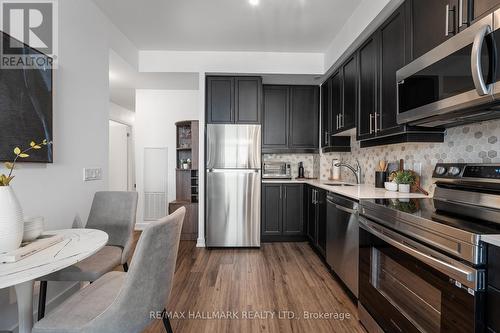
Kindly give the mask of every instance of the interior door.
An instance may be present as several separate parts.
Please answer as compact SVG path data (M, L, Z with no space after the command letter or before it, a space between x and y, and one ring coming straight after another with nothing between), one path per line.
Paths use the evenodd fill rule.
M215 170L207 172L207 185L206 230L207 246L211 247L228 246L235 246L252 247L260 245L260 225L261 203L261 182L260 171L252 170Z

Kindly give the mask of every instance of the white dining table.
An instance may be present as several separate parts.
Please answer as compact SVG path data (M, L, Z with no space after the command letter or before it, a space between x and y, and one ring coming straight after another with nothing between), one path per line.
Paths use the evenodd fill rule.
M17 298L19 329L19 333L31 333L33 325L33 288L35 280L46 275L70 266L94 254L106 245L108 240L108 234L102 231L93 229L64 229L66 230L47 231L42 235L63 235L64 239L63 241L14 263L0 263L0 289L6 288L14 286Z

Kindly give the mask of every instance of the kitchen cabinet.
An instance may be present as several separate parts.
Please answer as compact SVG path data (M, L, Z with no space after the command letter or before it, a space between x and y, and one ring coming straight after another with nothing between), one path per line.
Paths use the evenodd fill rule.
M261 241L304 241L304 216L303 201L304 189L302 184L264 183L262 185L262 210Z
M408 42L408 35L406 31L406 17L403 5L397 10L391 16L380 28L378 32L378 38L380 43L379 52L379 82L380 86L378 104L379 110L374 112L374 129L377 135L385 135L391 132L400 132L405 128L397 123L398 106L397 101L398 97L397 92L396 71L408 64L410 59L410 50Z
M378 103L378 56L379 44L377 38L378 34L374 34L360 47L358 55L359 67L359 101L358 114L357 135L357 139L361 140L373 137L376 133L374 130L374 117L377 117L379 112Z
M264 85L263 131L262 148L263 153L314 153L318 151L319 147L319 86L294 86Z
M500 248L489 244L488 249L488 265L487 269L488 273L488 284L486 300L487 305L487 309L486 311L488 332L500 332L500 319L498 315L498 310L500 306Z
M499 6L500 6L500 0L463 0L464 2L469 3L473 2L473 18L476 19L480 18L486 14L487 14L493 11Z
M357 75L358 74L356 53L351 58L347 60L343 67L342 106L342 110L339 114L339 121L338 131L340 132L355 128L355 119L357 104Z
M209 76L206 80L206 101L207 123L218 124L257 124L261 123L262 103L262 79L259 77L236 77L214 76Z
M294 148L317 148L319 144L318 125L319 127L319 88L316 86L292 86L290 89L290 136L289 147Z
M324 257L326 253L327 222L326 218L327 208L326 201L327 191L322 189L316 188L311 186L308 190L308 201L307 224L307 236L312 246Z
M472 1L477 2L478 0L407 0L411 16L408 22L411 22L413 34L413 60L426 53L464 29L470 24L471 20ZM483 11L490 6L493 0L480 0L479 2L478 11Z
M328 147L330 144L330 135L332 132L332 78L329 78L321 87L321 106L322 104L321 112L321 148Z

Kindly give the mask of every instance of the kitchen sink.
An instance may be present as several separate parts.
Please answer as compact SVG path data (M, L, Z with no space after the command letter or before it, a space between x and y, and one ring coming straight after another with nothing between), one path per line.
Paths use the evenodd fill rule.
M331 186L348 186L346 187L352 186L356 186L352 184L335 183L324 183L324 185Z

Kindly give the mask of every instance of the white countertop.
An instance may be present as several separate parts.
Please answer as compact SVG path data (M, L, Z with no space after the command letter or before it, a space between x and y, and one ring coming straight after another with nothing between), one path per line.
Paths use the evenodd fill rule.
M495 246L500 247L500 235L483 235L482 237L481 235L481 240L485 242Z
M327 183L337 183L341 184L344 182L323 180L281 180L277 179L275 180L263 179L261 183L285 183L308 184L335 193L357 200L363 199L404 198L426 198L426 195L419 193L405 193L389 191L382 188L377 188L373 185L363 184L351 186L334 186L324 185Z

